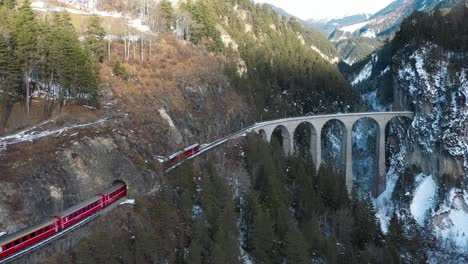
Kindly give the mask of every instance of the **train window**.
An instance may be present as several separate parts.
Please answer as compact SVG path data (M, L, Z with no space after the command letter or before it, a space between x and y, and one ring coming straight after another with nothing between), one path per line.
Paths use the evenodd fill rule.
M20 244L20 240L18 239L19 240L15 240L14 243L15 246Z
M22 240L23 242L28 240L28 236L27 235L23 237Z
M45 229L47 231L51 228L48 226L46 226Z
M43 230L41 229L40 229L36 232L38 232L38 235L42 234Z
M10 243L6 245L6 249L10 249L13 245L13 243Z
M30 238L34 238L36 234L35 232L34 232L30 234Z

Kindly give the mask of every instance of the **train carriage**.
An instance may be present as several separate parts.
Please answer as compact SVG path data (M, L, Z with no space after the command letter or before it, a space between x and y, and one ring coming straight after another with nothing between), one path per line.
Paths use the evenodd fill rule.
M67 228L84 219L97 212L103 207L102 200L101 196L97 195L89 199L71 207L60 213L54 216L57 220L58 225L60 230Z
M182 155L184 154L180 151L179 151L175 153L171 155L170 155L165 163L166 168L169 168L175 165L180 161L182 160Z
M102 201L103 207L105 207L126 195L127 191L126 184L122 182L115 182L113 185L102 193L98 194L102 197Z
M184 149L184 154L185 158L187 158L199 152L200 150L200 145L198 144L194 144L190 146L189 146Z
M50 217L49 219L39 224L26 228L14 233L9 235L5 235L0 237L0 260L8 256L20 251L49 237L55 234L58 230L55 219Z

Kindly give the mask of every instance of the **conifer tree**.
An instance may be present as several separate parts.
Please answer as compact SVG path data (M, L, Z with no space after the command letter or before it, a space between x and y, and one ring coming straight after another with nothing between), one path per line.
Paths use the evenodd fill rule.
M22 72L22 80L27 114L29 115L30 111L30 84L33 71L39 59L37 47L38 25L33 11L31 7L31 3L29 0L25 0L19 9L15 19L12 33L14 37L14 51L18 66L19 66Z
M175 12L171 2L167 1L168 0L164 0L160 2L161 9L163 14L162 15L164 19L165 23L166 30L169 31L170 31L175 28Z
M291 225L286 235L285 240L285 245L284 254L287 260L287 263L299 263L297 264L306 263L310 263L310 259L307 244L302 235L299 231L295 226Z
M104 28L102 28L99 16L94 15L90 17L88 29L86 32L86 38L85 43L87 47L90 51L93 58L101 63L102 63L104 58L106 46L105 37L105 32Z
M401 248L404 244L404 236L403 229L401 225L397 215L395 211L394 211L390 220L387 236L387 240L395 249L400 250Z

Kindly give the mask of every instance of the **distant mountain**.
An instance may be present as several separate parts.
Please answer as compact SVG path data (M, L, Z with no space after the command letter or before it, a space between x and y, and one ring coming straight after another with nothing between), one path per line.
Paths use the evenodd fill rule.
M330 34L329 38L335 45L346 63L350 65L367 57L387 40L391 36L398 30L402 20L415 11L431 12L438 9L445 8L449 9L466 0L396 0L389 5L366 20L342 27L338 28Z
M305 21L298 18L290 14L286 11L276 6L269 4L262 4L270 7L273 11L281 17L285 17L289 20L293 19L295 20L304 27L304 32L299 37L304 44L308 46L316 52L323 58L327 61L333 64L337 64L341 59L338 51L333 44L327 39L327 35Z
M360 23L368 20L371 15L367 14L356 14L358 15L345 16L340 18L324 19L310 19L304 22L309 26L311 26L317 29L321 32L327 36L329 36L335 29L343 27L354 24Z
M287 19L294 18L303 24L304 24L304 21L288 13L288 12L281 8L271 4L264 4L268 6L272 9L272 10L276 12L279 16L289 18Z

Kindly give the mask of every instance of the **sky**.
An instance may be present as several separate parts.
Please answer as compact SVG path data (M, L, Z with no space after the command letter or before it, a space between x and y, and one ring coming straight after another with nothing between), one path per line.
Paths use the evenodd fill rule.
M380 10L392 2L394 0L252 0L257 3L267 3L272 4L283 9L289 13L304 20L312 18L317 19L340 17L346 15L350 15L364 13L372 14Z

